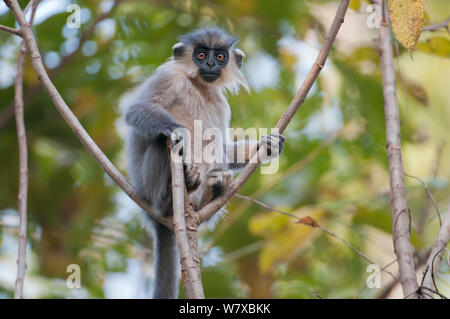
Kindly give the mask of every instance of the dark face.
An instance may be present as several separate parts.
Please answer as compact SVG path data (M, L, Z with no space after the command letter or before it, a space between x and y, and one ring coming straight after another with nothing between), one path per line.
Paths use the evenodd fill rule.
M220 77L222 68L223 68L228 64L229 58L228 50L225 48L216 48L196 47L193 52L193 59L194 63L198 66L200 75L205 82L212 83Z

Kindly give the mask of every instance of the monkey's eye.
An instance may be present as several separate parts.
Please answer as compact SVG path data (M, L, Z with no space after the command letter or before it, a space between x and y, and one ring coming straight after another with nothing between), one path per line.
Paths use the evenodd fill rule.
M225 59L225 55L221 53L219 53L216 58L218 61L224 61Z
M204 52L200 52L198 53L197 54L197 59L200 60L204 60L206 56Z

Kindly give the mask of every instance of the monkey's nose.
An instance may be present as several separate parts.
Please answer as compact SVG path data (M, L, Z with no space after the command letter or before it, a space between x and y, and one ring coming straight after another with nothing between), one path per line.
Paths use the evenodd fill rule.
M215 64L215 62L213 61L207 61L207 65L210 67L213 67Z

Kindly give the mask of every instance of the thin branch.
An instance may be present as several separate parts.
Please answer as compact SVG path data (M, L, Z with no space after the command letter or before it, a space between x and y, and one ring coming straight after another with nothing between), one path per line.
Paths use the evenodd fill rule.
M62 57L60 64L56 67L52 69L48 70L49 77L52 78L56 75L60 73L78 54L81 50L84 44L87 40L91 38L95 31L98 24L102 21L108 18L117 7L123 0L116 0L110 10L106 12L99 14L89 27L82 33L79 39L79 45L73 52L66 56ZM10 104L3 109L0 113L0 130L4 128L14 115L14 106L12 101ZM39 83L30 87L24 94L25 108L31 103L29 103L36 94L40 92L41 87Z
M341 0L338 7L336 14L325 39L325 41L313 66L302 85L299 91L279 121L276 126L282 134L304 101L315 80L323 67L325 63L332 45L339 29L344 21L344 17L350 0ZM260 164L261 153L265 151L262 147L253 157L236 178L224 194L203 207L198 213L200 222L207 220L229 201L229 200L247 181Z
M449 28L450 18L447 18L445 21L438 23L428 25L423 27L422 30L423 31L429 31L433 32L438 30L442 28L447 29L445 30L449 31Z
M203 289L200 276L199 263L197 264L194 259L193 253L194 249L190 244L193 238L188 238L185 216L185 204L189 205L189 203L184 200L188 198L185 192L185 186L182 157L177 151L171 151L171 147L169 147L169 153L171 168L172 188L173 210L173 215L174 231L180 256L183 284L185 294L188 299L204 299Z
M435 241L433 245L429 256L427 262L427 267L424 275L423 282L420 288L426 288L431 289L435 288L434 277L435 274L438 270L442 259L443 253L446 249L450 236L450 204L446 214L444 217L443 222ZM423 296L428 300L427 296Z
M393 52L389 25L385 24L379 28L379 49L383 79L383 86L386 132L386 144L389 166L389 170L393 227L393 233L394 249L397 256L401 281L404 295L414 299L419 299L417 277L416 279L413 257L413 250L410 243L409 219L408 214L403 214L403 212L408 211L405 194L406 194L403 176L399 115L398 104L396 92L396 84ZM388 13L383 12L387 21Z
M0 25L0 30L3 31L8 32L10 33L21 37L22 36L20 30L3 25Z
M25 17L16 0L5 1L15 16L22 30L24 39L26 43L28 51L30 55L33 68L38 77L38 79L50 97L53 103L61 115L74 132L77 137L92 156L117 185L134 201L152 217L170 229L172 229L172 223L171 218L164 218L159 216L152 211L149 203L137 194L129 182L116 168L96 144L83 127L67 105L50 79L45 68L34 36L30 25L26 23Z
M439 223L441 227L442 225L442 221L441 216L438 205L433 195L428 187L425 182L424 182L419 178L415 176L409 174L405 172L404 173L405 175L411 178L415 179L421 183L425 189L434 206L436 210L437 215L439 219Z
M25 62L26 46L23 39L19 46L16 80L15 81L15 92L14 105L16 121L16 126L19 149L19 188L18 199L19 223L17 270L17 274L15 283L14 298L19 299L23 298L23 290L26 268L27 225L27 208L28 186L28 156L26 132L24 117L23 86L23 82ZM30 19L29 26L33 23L36 10L40 0L30 1L25 11L32 5L32 13Z
M235 194L234 196L254 203L262 207L267 210L271 211L275 211L281 214L298 219L301 218L295 215L278 209L274 207L268 205L262 202L251 197L239 194Z
M17 275L15 285L14 298L21 299L23 294L23 287L26 268L27 220L27 204L28 182L28 157L26 133L23 110L23 79L25 60L26 47L24 42L22 41L20 45L17 67L17 72L15 86L15 104L16 126L19 149L19 183L18 206L19 214L20 218L19 225L17 271Z
M448 297L447 297L438 291L432 289L427 287L423 287L423 286L419 289L423 290L424 289L429 291L440 296L443 299L448 299ZM425 293L426 297L430 297L430 295ZM434 299L432 298L424 298L427 299Z

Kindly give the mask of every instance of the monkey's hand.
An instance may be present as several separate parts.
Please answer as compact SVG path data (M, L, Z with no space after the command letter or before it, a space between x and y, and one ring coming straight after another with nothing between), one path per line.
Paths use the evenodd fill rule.
M176 128L171 134L172 152L178 152L179 156L183 156L183 161L184 175L186 187L188 192L191 192L197 189L201 182L200 173L197 166L194 164L186 161L186 153L184 150L188 147L189 138L187 130L184 128Z
M176 136L180 135L180 133L179 131L184 129L185 128L181 125L175 122L170 122L172 123L166 123L159 128L159 135L167 138L171 138L172 139L172 143L174 146L174 139L173 134L177 135Z
M172 152L178 152L179 156L183 156L183 160L186 156L184 149L188 147L189 139L189 137L187 129L181 126L177 126L174 130L170 131L170 134L167 136L171 138L172 146Z
M283 149L285 140L286 139L283 135L275 133L272 133L268 136L262 136L260 141L258 143L257 150L264 146L266 150L266 151L261 160L263 162L273 159L279 156L281 153Z

